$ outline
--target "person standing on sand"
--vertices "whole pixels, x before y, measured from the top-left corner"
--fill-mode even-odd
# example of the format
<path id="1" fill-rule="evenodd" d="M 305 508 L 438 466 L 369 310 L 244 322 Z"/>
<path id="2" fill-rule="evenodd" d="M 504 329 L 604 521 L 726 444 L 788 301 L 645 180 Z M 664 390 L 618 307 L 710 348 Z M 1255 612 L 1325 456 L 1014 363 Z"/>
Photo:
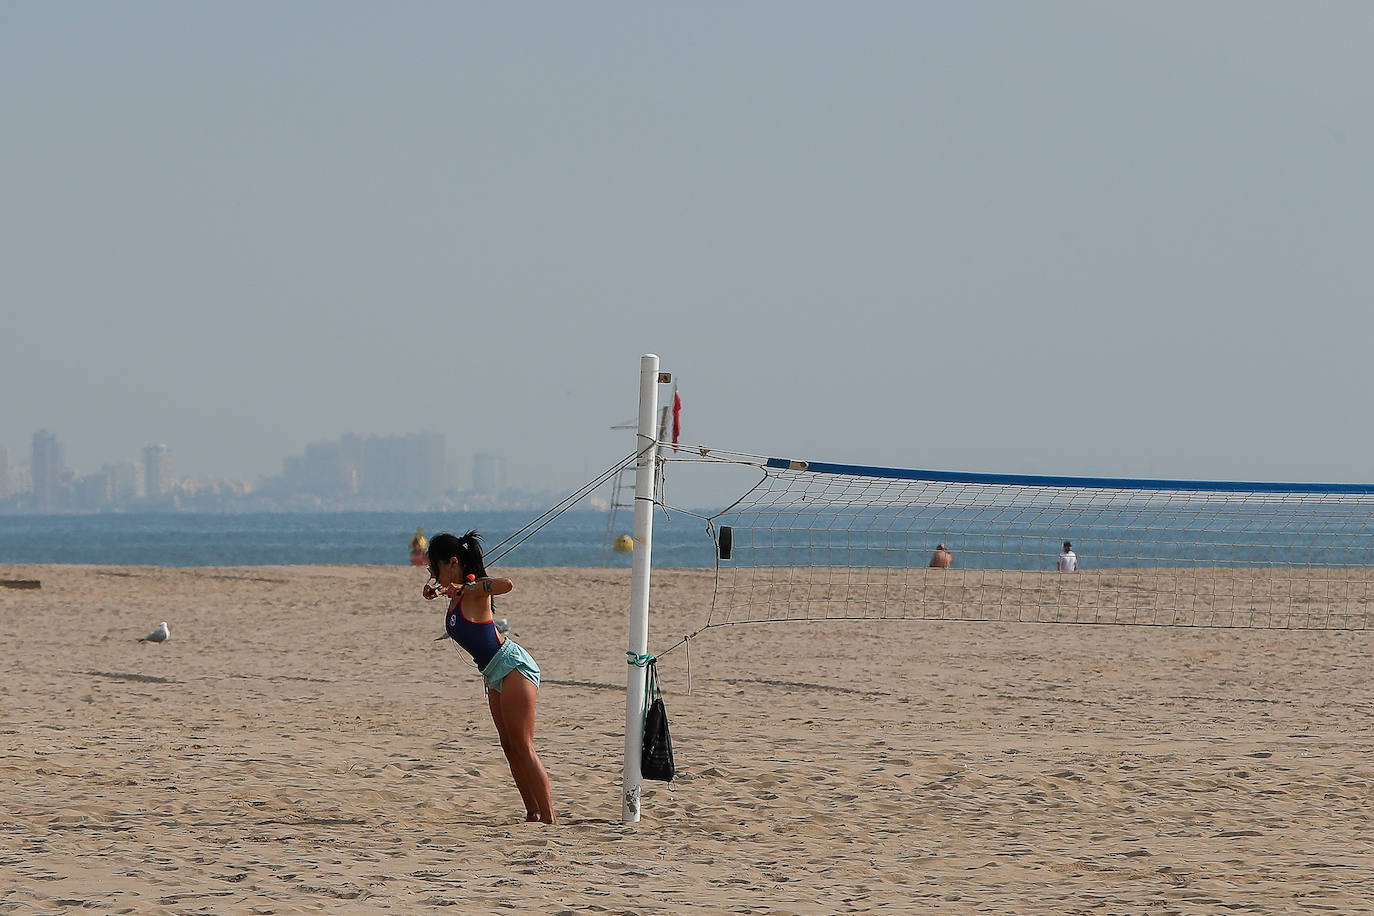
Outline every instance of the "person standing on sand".
<path id="1" fill-rule="evenodd" d="M 478 532 L 470 531 L 460 538 L 448 533 L 439 534 L 429 541 L 428 566 L 437 588 L 427 583 L 421 593 L 429 601 L 443 593 L 451 599 L 446 615 L 446 633 L 472 656 L 484 678 L 489 709 L 504 753 L 526 809 L 526 821 L 553 824 L 556 820 L 552 805 L 549 777 L 534 747 L 535 706 L 541 670 L 527 651 L 497 631 L 492 608 L 492 596 L 507 594 L 515 587 L 511 579 L 487 577 Z"/>
<path id="2" fill-rule="evenodd" d="M 1071 542 L 1064 540 L 1062 552 L 1058 555 L 1057 562 L 1057 569 L 1061 572 L 1073 572 L 1077 571 L 1078 566 L 1076 554 L 1073 551 Z"/>
<path id="3" fill-rule="evenodd" d="M 953 559 L 952 554 L 943 543 L 938 544 L 929 564 L 930 568 L 948 569 L 951 568 Z"/>

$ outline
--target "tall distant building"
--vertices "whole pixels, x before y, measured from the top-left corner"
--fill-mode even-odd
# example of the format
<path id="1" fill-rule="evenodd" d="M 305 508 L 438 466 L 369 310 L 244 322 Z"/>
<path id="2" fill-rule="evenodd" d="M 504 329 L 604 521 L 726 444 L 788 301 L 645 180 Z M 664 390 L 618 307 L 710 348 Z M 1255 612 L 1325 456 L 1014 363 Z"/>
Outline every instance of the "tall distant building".
<path id="1" fill-rule="evenodd" d="M 64 466 L 63 457 L 63 450 L 55 435 L 45 430 L 41 430 L 34 434 L 32 446 L 31 471 L 33 479 L 34 501 L 35 507 L 40 510 L 47 510 L 60 508 L 62 470 Z"/>
<path id="2" fill-rule="evenodd" d="M 145 469 L 146 493 L 149 498 L 156 498 L 170 492 L 172 484 L 172 452 L 165 444 L 147 445 L 143 450 L 143 461 Z"/>
<path id="3" fill-rule="evenodd" d="M 473 490 L 478 493 L 485 494 L 497 494 L 506 488 L 506 458 L 502 456 L 496 456 L 485 454 L 474 454 L 473 459 Z"/>
<path id="4" fill-rule="evenodd" d="M 11 464 L 11 495 L 28 493 L 32 492 L 32 478 L 31 469 L 28 464 Z"/>
<path id="5" fill-rule="evenodd" d="M 321 442 L 307 445 L 304 457 L 292 456 L 283 461 L 285 479 L 290 490 L 326 498 L 356 495 L 358 474 L 357 465 L 343 444 L 336 442 Z"/>
<path id="6" fill-rule="evenodd" d="M 76 504 L 78 508 L 88 510 L 100 510 L 112 504 L 113 500 L 113 484 L 109 472 L 102 472 L 86 475 L 76 482 Z"/>
<path id="7" fill-rule="evenodd" d="M 419 496 L 423 498 L 432 499 L 442 494 L 447 488 L 446 442 L 443 433 L 411 433 L 406 437 L 413 451 L 415 463 L 413 467 Z"/>
<path id="8" fill-rule="evenodd" d="M 445 437 L 440 433 L 413 433 L 403 436 L 371 436 L 362 442 L 361 494 L 370 498 L 393 501 L 421 501 L 435 499 L 445 491 Z"/>
<path id="9" fill-rule="evenodd" d="M 143 495 L 143 485 L 146 485 L 142 466 L 132 461 L 122 461 L 112 465 L 105 465 L 101 470 L 109 475 L 112 499 L 116 502 L 128 502 L 136 499 Z"/>
<path id="10" fill-rule="evenodd" d="M 351 496 L 355 496 L 360 492 L 363 463 L 363 441 L 359 436 L 349 433 L 340 438 L 340 469 L 346 492 Z"/>

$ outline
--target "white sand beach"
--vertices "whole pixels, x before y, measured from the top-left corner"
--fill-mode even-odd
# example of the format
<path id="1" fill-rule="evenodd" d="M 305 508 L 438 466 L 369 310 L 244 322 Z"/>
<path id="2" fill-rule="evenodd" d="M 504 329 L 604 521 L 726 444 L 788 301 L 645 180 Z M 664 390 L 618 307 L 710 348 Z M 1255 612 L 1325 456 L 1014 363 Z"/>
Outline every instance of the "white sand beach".
<path id="1" fill-rule="evenodd" d="M 0 578 L 41 580 L 41 589 L 0 589 L 0 777 L 6 792 L 0 831 L 0 913 L 267 914 L 271 913 L 790 914 L 889 913 L 1109 914 L 1374 912 L 1374 636 L 1361 632 L 908 621 L 748 625 L 714 628 L 691 642 L 691 657 L 681 648 L 660 660 L 680 776 L 671 784 L 646 782 L 642 822 L 620 824 L 628 570 L 504 569 L 517 586 L 496 608 L 542 666 L 537 744 L 552 780 L 559 825 L 528 825 L 498 745 L 475 668 L 442 634 L 441 607 L 419 599 L 422 572 L 396 567 L 171 568 L 8 565 Z M 650 651 L 661 650 L 706 620 L 711 571 L 655 571 Z M 165 620 L 172 636 L 162 644 L 137 642 Z"/>

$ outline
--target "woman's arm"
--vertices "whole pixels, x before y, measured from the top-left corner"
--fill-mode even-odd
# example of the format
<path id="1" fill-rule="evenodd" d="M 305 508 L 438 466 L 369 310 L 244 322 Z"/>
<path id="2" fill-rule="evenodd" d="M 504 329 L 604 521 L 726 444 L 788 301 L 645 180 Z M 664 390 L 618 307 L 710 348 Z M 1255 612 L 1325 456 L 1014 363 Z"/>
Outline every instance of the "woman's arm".
<path id="1" fill-rule="evenodd" d="M 466 586 L 469 591 L 492 596 L 507 594 L 513 590 L 514 584 L 511 579 L 502 577 L 488 577 L 469 582 Z"/>
<path id="2" fill-rule="evenodd" d="M 437 589 L 436 593 L 446 595 L 451 598 L 450 610 L 457 607 L 463 595 L 470 594 L 484 595 L 488 597 L 507 594 L 513 590 L 514 584 L 511 579 L 502 577 L 497 578 L 488 577 L 457 584 L 457 583 Z"/>

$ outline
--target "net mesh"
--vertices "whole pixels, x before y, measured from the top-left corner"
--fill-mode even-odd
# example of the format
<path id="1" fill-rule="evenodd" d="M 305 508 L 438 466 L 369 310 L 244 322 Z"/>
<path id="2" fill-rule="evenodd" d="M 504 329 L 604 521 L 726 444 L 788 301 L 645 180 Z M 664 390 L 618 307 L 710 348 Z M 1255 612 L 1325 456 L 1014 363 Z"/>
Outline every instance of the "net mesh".
<path id="1" fill-rule="evenodd" d="M 1223 627 L 1369 629 L 1374 579 L 1374 486 L 1142 481 L 946 473 L 848 467 L 769 459 L 761 462 L 762 480 L 731 507 L 711 519 L 718 541 L 729 544 L 728 558 L 719 559 L 709 626 L 757 621 L 871 619 L 995 620 L 1031 622 Z M 1072 542 L 1079 569 L 1071 573 L 1057 571 L 1057 560 L 1065 541 Z M 930 568 L 933 552 L 941 543 L 953 554 L 952 568 Z"/>

